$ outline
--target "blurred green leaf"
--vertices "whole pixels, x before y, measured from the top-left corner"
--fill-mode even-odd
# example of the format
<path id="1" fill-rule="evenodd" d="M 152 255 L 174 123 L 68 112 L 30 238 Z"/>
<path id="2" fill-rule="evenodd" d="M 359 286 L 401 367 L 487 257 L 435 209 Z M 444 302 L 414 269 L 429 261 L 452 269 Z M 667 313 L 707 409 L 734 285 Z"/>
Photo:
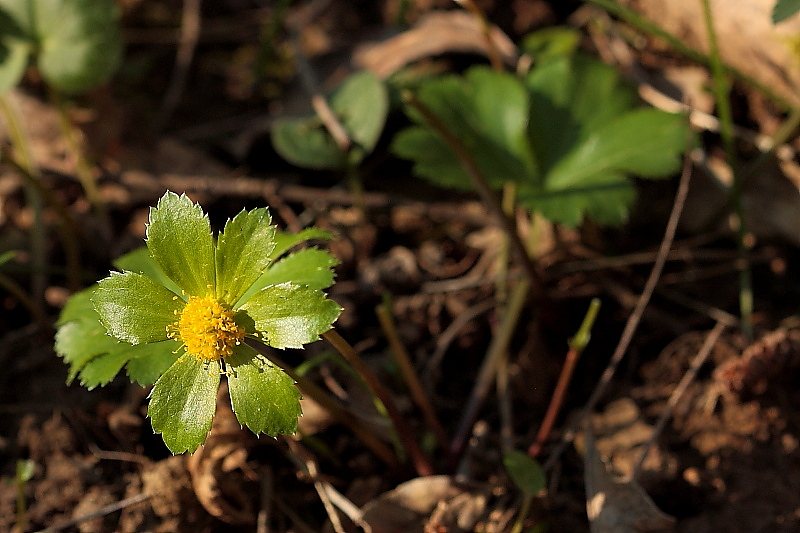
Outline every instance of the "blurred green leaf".
<path id="1" fill-rule="evenodd" d="M 272 140 L 275 150 L 285 159 L 291 163 L 300 167 L 324 170 L 342 170 L 349 164 L 357 164 L 373 150 L 383 130 L 388 110 L 389 101 L 386 88 L 380 80 L 367 71 L 360 71 L 348 77 L 331 97 L 330 107 L 343 126 L 353 143 L 349 154 L 343 154 L 318 117 L 294 119 L 283 119 L 275 121 L 272 130 Z"/>
<path id="2" fill-rule="evenodd" d="M 113 74 L 120 64 L 122 55 L 122 41 L 119 23 L 119 8 L 114 0 L 0 0 L 0 5 L 16 26 L 15 34 L 3 33 L 2 43 L 10 52 L 0 64 L 0 90 L 6 90 L 17 83 L 25 67 L 30 52 L 35 53 L 38 67 L 43 77 L 51 86 L 66 92 L 81 92 L 104 82 Z M 0 30 L 5 30 L 10 26 L 0 18 Z M 15 35 L 10 45 L 8 35 Z M 16 81 L 8 85 L 16 76 Z"/>
<path id="3" fill-rule="evenodd" d="M 498 190 L 506 183 L 516 183 L 520 205 L 542 213 L 549 220 L 570 226 L 579 225 L 586 216 L 605 226 L 625 222 L 636 192 L 629 175 L 650 178 L 666 177 L 677 171 L 691 136 L 685 117 L 651 109 L 637 108 L 638 99 L 634 88 L 625 83 L 613 69 L 592 58 L 579 54 L 552 52 L 522 80 L 484 67 L 473 67 L 462 77 L 449 76 L 423 84 L 415 96 L 468 151 L 490 186 Z M 392 147 L 399 156 L 414 160 L 414 172 L 442 186 L 469 190 L 472 184 L 460 161 L 441 137 L 410 105 L 406 112 L 419 125 L 408 128 L 395 137 Z"/>
<path id="4" fill-rule="evenodd" d="M 772 13 L 772 20 L 773 24 L 777 24 L 796 14 L 800 9 L 800 0 L 777 0 Z"/>
<path id="5" fill-rule="evenodd" d="M 503 463 L 507 473 L 516 486 L 527 495 L 534 496 L 546 487 L 546 478 L 543 470 L 538 462 L 525 453 L 518 450 L 512 450 L 504 454 Z"/>

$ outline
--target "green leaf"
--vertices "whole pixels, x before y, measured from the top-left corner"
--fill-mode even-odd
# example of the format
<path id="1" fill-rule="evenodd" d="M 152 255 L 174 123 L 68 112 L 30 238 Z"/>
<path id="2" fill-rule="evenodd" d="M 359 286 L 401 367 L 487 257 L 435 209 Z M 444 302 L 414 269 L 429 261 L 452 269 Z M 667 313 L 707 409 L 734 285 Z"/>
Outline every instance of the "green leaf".
<path id="1" fill-rule="evenodd" d="M 520 490 L 530 496 L 534 496 L 544 489 L 546 484 L 546 478 L 543 470 L 537 461 L 533 459 L 525 453 L 517 450 L 512 450 L 504 454 L 503 461 L 506 471 L 513 482 Z"/>
<path id="2" fill-rule="evenodd" d="M 529 97 L 523 84 L 511 74 L 496 72 L 486 67 L 472 67 L 464 77 L 448 76 L 425 83 L 415 97 L 436 116 L 472 156 L 481 172 L 493 187 L 499 188 L 509 181 L 517 181 L 537 173 L 535 161 L 532 157 L 527 138 L 529 107 Z M 406 111 L 420 126 L 398 135 L 393 141 L 392 149 L 402 157 L 414 160 L 416 173 L 440 185 L 471 189 L 471 181 L 459 161 L 439 134 L 427 125 L 425 120 L 410 105 Z"/>
<path id="3" fill-rule="evenodd" d="M 274 149 L 282 158 L 295 166 L 318 170 L 340 170 L 346 167 L 347 163 L 346 155 L 341 151 L 324 128 L 317 117 L 301 119 L 276 119 L 273 123 L 271 130 L 271 138 Z"/>
<path id="4" fill-rule="evenodd" d="M 153 259 L 148 248 L 143 246 L 124 255 L 115 260 L 113 264 L 119 271 L 130 271 L 142 274 L 163 285 L 177 295 L 181 295 L 181 290 L 163 271 Z"/>
<path id="5" fill-rule="evenodd" d="M 167 339 L 167 327 L 177 321 L 176 315 L 184 304 L 176 295 L 158 283 L 143 275 L 132 272 L 121 273 L 112 272 L 110 276 L 100 281 L 92 297 L 92 301 L 103 324 L 110 334 L 118 339 L 134 344 L 139 344 L 159 341 Z"/>
<path id="6" fill-rule="evenodd" d="M 315 227 L 310 227 L 302 230 L 296 233 L 289 233 L 278 231 L 275 236 L 276 245 L 269 258 L 273 261 L 285 253 L 293 247 L 303 242 L 314 239 L 327 241 L 333 239 L 333 234 L 328 231 Z"/>
<path id="7" fill-rule="evenodd" d="M 373 150 L 383 130 L 389 106 L 387 88 L 374 75 L 366 71 L 361 71 L 349 76 L 331 97 L 330 107 L 354 144 L 351 148 L 349 157 L 341 151 L 318 117 L 275 120 L 272 130 L 272 143 L 279 155 L 291 163 L 301 167 L 325 170 L 338 170 L 346 168 L 349 162 L 357 165 L 364 157 Z"/>
<path id="8" fill-rule="evenodd" d="M 301 396 L 290 376 L 246 345 L 242 344 L 235 349 L 235 353 L 226 360 L 229 370 L 227 377 L 233 410 L 240 424 L 245 425 L 255 434 L 264 433 L 271 436 L 279 434 L 294 434 L 297 429 L 297 418 L 303 414 L 299 402 Z"/>
<path id="9" fill-rule="evenodd" d="M 179 196 L 169 190 L 159 201 L 156 208 L 151 208 L 146 243 L 154 260 L 168 277 L 174 281 L 189 296 L 210 296 L 215 283 L 214 241 L 211 233 L 209 220 L 200 207 L 184 195 Z"/>
<path id="10" fill-rule="evenodd" d="M 247 289 L 258 279 L 270 263 L 270 255 L 275 246 L 275 226 L 271 226 L 271 218 L 267 209 L 261 208 L 247 212 L 242 211 L 233 219 L 228 221 L 218 239 L 216 251 L 216 298 L 232 306 L 238 302 Z"/>
<path id="11" fill-rule="evenodd" d="M 91 297 L 97 285 L 95 285 L 73 294 L 67 301 L 58 318 L 55 325 L 60 326 L 69 322 L 86 318 L 92 315 L 99 319 L 94 310 L 94 305 L 92 304 Z"/>
<path id="12" fill-rule="evenodd" d="M 107 81 L 120 65 L 122 57 L 122 44 L 118 5 L 112 0 L 35 0 L 35 27 L 38 40 L 38 67 L 47 82 L 58 89 L 68 92 L 82 92 Z"/>
<path id="13" fill-rule="evenodd" d="M 591 184 L 554 190 L 538 190 L 526 188 L 519 192 L 519 202 L 529 208 L 539 212 L 547 219 L 574 228 L 582 222 L 584 215 L 589 216 L 600 225 L 615 226 L 625 222 L 628 216 L 628 209 L 635 199 L 636 191 L 632 182 L 621 173 L 608 173 L 610 174 L 593 176 Z"/>
<path id="14" fill-rule="evenodd" d="M 134 347 L 141 350 L 135 350 L 126 366 L 126 372 L 129 378 L 143 386 L 152 385 L 184 352 L 181 341 L 169 340 L 151 343 Z"/>
<path id="15" fill-rule="evenodd" d="M 205 440 L 211 426 L 216 406 L 216 399 L 220 378 L 219 362 L 202 363 L 192 356 L 184 355 L 178 359 L 158 380 L 151 391 L 148 412 L 154 431 L 161 434 L 168 449 L 174 454 L 186 452 L 193 453 Z"/>
<path id="16" fill-rule="evenodd" d="M 130 352 L 132 348 L 140 348 L 148 346 L 146 345 L 133 346 L 128 344 L 128 345 L 119 349 L 112 349 L 107 352 L 94 357 L 84 366 L 79 375 L 81 385 L 91 390 L 98 386 L 103 386 L 110 383 L 132 356 Z"/>
<path id="17" fill-rule="evenodd" d="M 655 109 L 636 109 L 600 126 L 574 145 L 571 151 L 562 158 L 551 170 L 547 179 L 547 189 L 556 189 L 591 183 L 593 177 L 612 172 L 634 173 L 643 177 L 666 177 L 681 168 L 679 155 L 687 143 L 686 120 L 682 115 L 668 114 Z"/>
<path id="18" fill-rule="evenodd" d="M 131 346 L 127 343 L 123 343 L 109 336 L 99 320 L 97 314 L 93 312 L 88 318 L 66 322 L 60 325 L 56 333 L 54 347 L 56 352 L 69 366 L 67 384 L 71 383 L 84 367 L 97 356 Z"/>
<path id="19" fill-rule="evenodd" d="M 520 205 L 539 212 L 552 221 L 571 226 L 579 225 L 587 215 L 600 224 L 619 224 L 626 219 L 636 193 L 629 175 L 651 178 L 670 176 L 680 168 L 680 156 L 691 140 L 691 133 L 684 117 L 650 109 L 635 109 L 638 102 L 636 91 L 611 68 L 588 56 L 571 52 L 572 47 L 560 31 L 543 37 L 533 44 L 544 53 L 544 59 L 522 80 L 481 67 L 472 68 L 461 78 L 452 76 L 425 83 L 419 89 L 417 98 L 467 150 L 492 188 L 499 190 L 507 183 L 515 183 Z M 410 107 L 406 111 L 419 125 L 406 129 L 395 137 L 392 146 L 396 154 L 414 160 L 414 172 L 442 186 L 470 190 L 473 184 L 463 168 L 464 163 L 414 109 Z M 546 38 L 564 40 L 550 48 Z"/>
<path id="20" fill-rule="evenodd" d="M 772 20 L 773 24 L 777 24 L 796 14 L 800 9 L 800 0 L 777 0 L 774 6 L 772 14 Z"/>
<path id="21" fill-rule="evenodd" d="M 244 302 L 254 294 L 269 285 L 276 285 L 288 282 L 314 289 L 324 289 L 330 287 L 333 283 L 335 275 L 332 268 L 338 264 L 338 260 L 328 252 L 314 248 L 308 248 L 294 253 L 282 259 L 270 266 L 246 292 L 239 301 Z"/>
<path id="22" fill-rule="evenodd" d="M 336 113 L 353 142 L 357 144 L 360 151 L 358 162 L 365 155 L 372 152 L 383 130 L 389 106 L 388 93 L 384 84 L 371 72 L 364 70 L 350 75 L 331 97 L 331 108 Z"/>
<path id="23" fill-rule="evenodd" d="M 70 92 L 80 92 L 104 82 L 110 77 L 120 64 L 122 55 L 122 44 L 118 5 L 112 0 L 0 0 L 0 6 L 6 8 L 15 22 L 31 41 L 31 49 L 36 51 L 39 70 L 46 81 L 59 90 Z"/>
<path id="24" fill-rule="evenodd" d="M 299 286 L 289 283 L 266 287 L 251 297 L 240 307 L 254 323 L 255 330 L 261 334 L 261 340 L 270 346 L 281 349 L 288 348 L 300 348 L 305 344 L 318 340 L 319 335 L 329 330 L 341 311 L 341 307 L 333 301 L 327 299 L 322 291 Z"/>
<path id="25" fill-rule="evenodd" d="M 534 58 L 537 63 L 540 63 L 555 58 L 571 55 L 577 50 L 580 43 L 581 33 L 573 27 L 548 27 L 531 33 L 525 36 L 521 45 L 522 50 Z"/>

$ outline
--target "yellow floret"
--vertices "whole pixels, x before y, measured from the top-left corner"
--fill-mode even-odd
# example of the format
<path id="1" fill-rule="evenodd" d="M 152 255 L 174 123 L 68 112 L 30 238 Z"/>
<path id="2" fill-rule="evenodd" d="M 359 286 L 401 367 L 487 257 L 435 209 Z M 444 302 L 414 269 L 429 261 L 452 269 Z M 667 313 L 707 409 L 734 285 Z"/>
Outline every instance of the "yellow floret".
<path id="1" fill-rule="evenodd" d="M 182 341 L 187 351 L 201 361 L 215 361 L 232 354 L 234 346 L 240 344 L 245 335 L 244 329 L 234 322 L 234 313 L 212 296 L 200 297 L 192 296 L 179 314 L 179 319 L 171 329 L 169 336 Z"/>

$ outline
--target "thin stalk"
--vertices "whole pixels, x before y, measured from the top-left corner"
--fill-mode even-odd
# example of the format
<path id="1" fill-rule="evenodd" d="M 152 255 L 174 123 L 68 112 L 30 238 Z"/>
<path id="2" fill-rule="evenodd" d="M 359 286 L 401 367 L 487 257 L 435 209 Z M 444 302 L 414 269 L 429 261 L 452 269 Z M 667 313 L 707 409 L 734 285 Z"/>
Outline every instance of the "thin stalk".
<path id="1" fill-rule="evenodd" d="M 589 341 L 592 327 L 596 319 L 600 305 L 600 299 L 594 298 L 591 303 L 578 332 L 569 343 L 569 349 L 551 400 L 535 440 L 528 449 L 528 454 L 534 458 L 538 456 L 549 436 L 558 414 L 579 358 Z"/>
<path id="2" fill-rule="evenodd" d="M 492 37 L 491 30 L 491 25 L 482 9 L 472 0 L 454 0 L 455 2 L 468 11 L 479 21 L 482 33 L 487 45 L 487 51 L 491 66 L 497 72 L 503 72 L 504 68 L 500 53 Z"/>
<path id="3" fill-rule="evenodd" d="M 46 229 L 43 218 L 43 203 L 42 198 L 37 189 L 26 182 L 25 190 L 26 202 L 33 213 L 33 223 L 30 229 L 30 246 L 33 268 L 31 275 L 31 290 L 34 300 L 38 303 L 43 301 L 47 278 L 45 274 L 47 262 L 46 251 Z M 1 95 L 0 100 L 0 108 L 4 116 L 9 133 L 11 144 L 14 149 L 18 164 L 31 176 L 36 180 L 40 180 L 40 171 L 33 158 L 28 140 L 24 130 L 18 113 L 6 95 Z"/>
<path id="4" fill-rule="evenodd" d="M 50 88 L 49 94 L 51 102 L 57 110 L 59 127 L 62 135 L 76 160 L 76 173 L 90 204 L 101 221 L 104 228 L 110 228 L 110 221 L 107 210 L 100 197 L 95 178 L 88 160 L 79 140 L 79 136 L 75 126 L 69 118 L 64 100 L 56 89 Z"/>
<path id="5" fill-rule="evenodd" d="M 650 273 L 643 289 L 642 293 L 628 319 L 613 354 L 586 404 L 564 433 L 560 443 L 556 447 L 542 466 L 545 471 L 551 469 L 556 463 L 560 455 L 575 436 L 577 430 L 586 418 L 594 409 L 604 394 L 624 357 L 636 331 L 646 308 L 658 283 L 674 239 L 678 224 L 688 193 L 691 174 L 691 166 L 688 155 L 684 155 L 684 168 L 681 175 L 676 195 L 663 237 Z"/>
<path id="6" fill-rule="evenodd" d="M 526 493 L 523 496 L 523 498 L 521 506 L 514 524 L 511 530 L 511 533 L 521 533 L 524 525 L 525 520 L 530 511 L 530 508 L 534 497 Z"/>
<path id="7" fill-rule="evenodd" d="M 632 26 L 647 34 L 663 39 L 671 47 L 684 56 L 696 62 L 707 66 L 711 66 L 711 58 L 690 47 L 679 39 L 629 8 L 620 4 L 614 0 L 584 0 L 584 2 L 595 5 L 625 21 Z M 755 88 L 786 109 L 793 109 L 793 105 L 753 78 L 733 68 L 724 66 L 725 72 L 731 75 L 736 79 L 745 83 L 750 86 Z"/>
<path id="8" fill-rule="evenodd" d="M 56 227 L 64 247 L 67 270 L 67 284 L 71 291 L 77 292 L 82 284 L 82 270 L 80 260 L 80 253 L 77 238 L 78 230 L 74 221 L 64 206 L 55 196 L 51 190 L 43 185 L 40 179 L 32 174 L 13 157 L 2 158 L 0 152 L 0 159 L 10 166 L 25 180 L 26 186 L 31 188 L 55 210 L 59 223 Z"/>
<path id="9" fill-rule="evenodd" d="M 393 319 L 388 301 L 384 300 L 382 304 L 376 306 L 376 314 L 382 330 L 388 341 L 412 398 L 420 410 L 427 425 L 434 435 L 440 448 L 445 451 L 449 450 L 449 442 L 444 430 L 414 368 L 407 351 L 400 339 Z"/>
<path id="10" fill-rule="evenodd" d="M 51 330 L 52 326 L 51 322 L 40 306 L 36 304 L 30 296 L 26 293 L 22 287 L 11 278 L 1 273 L 0 274 L 0 287 L 4 289 L 19 301 L 21 305 L 27 309 L 33 319 L 42 331 L 47 331 Z"/>
<path id="11" fill-rule="evenodd" d="M 703 7 L 704 20 L 708 34 L 710 67 L 712 74 L 714 92 L 720 124 L 720 135 L 733 175 L 733 185 L 730 193 L 735 213 L 738 219 L 737 236 L 739 255 L 739 298 L 742 332 L 747 339 L 753 339 L 752 327 L 753 299 L 752 275 L 747 255 L 746 236 L 747 228 L 742 197 L 742 178 L 736 150 L 732 113 L 729 96 L 730 85 L 725 73 L 718 46 L 709 0 L 700 0 Z"/>
<path id="12" fill-rule="evenodd" d="M 299 389 L 307 396 L 315 401 L 348 428 L 378 457 L 388 466 L 395 468 L 399 465 L 392 451 L 370 431 L 363 426 L 354 416 L 313 382 L 297 373 L 293 368 L 284 362 L 259 342 L 245 339 L 246 343 L 283 370 L 296 382 Z"/>
<path id="13" fill-rule="evenodd" d="M 517 258 L 521 263 L 530 282 L 529 287 L 538 299 L 544 298 L 545 293 L 544 289 L 545 285 L 534 263 L 528 254 L 526 248 L 519 235 L 514 221 L 505 215 L 500 202 L 488 183 L 471 154 L 461 142 L 447 128 L 441 120 L 409 91 L 403 91 L 403 97 L 406 102 L 418 111 L 426 121 L 444 140 L 460 161 L 464 170 L 471 180 L 474 186 L 487 208 L 500 224 L 507 234 Z"/>
<path id="14" fill-rule="evenodd" d="M 500 360 L 507 351 L 513 334 L 515 330 L 524 307 L 527 302 L 530 288 L 530 282 L 526 277 L 515 287 L 510 296 L 499 331 L 493 338 L 478 374 L 468 402 L 464 410 L 455 436 L 450 446 L 451 452 L 454 456 L 459 456 L 465 445 L 476 417 L 492 386 Z"/>
<path id="15" fill-rule="evenodd" d="M 350 344 L 334 330 L 332 329 L 322 335 L 355 369 L 376 397 L 383 403 L 399 437 L 403 444 L 411 460 L 418 475 L 423 477 L 433 475 L 433 469 L 422 451 L 413 434 L 403 418 L 392 397 L 376 376 Z"/>

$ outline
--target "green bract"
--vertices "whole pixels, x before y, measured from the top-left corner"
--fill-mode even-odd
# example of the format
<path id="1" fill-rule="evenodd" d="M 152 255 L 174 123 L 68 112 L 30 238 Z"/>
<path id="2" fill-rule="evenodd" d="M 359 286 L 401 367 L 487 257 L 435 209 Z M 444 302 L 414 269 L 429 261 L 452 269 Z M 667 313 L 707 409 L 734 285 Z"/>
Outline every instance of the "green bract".
<path id="1" fill-rule="evenodd" d="M 215 240 L 206 214 L 186 197 L 167 192 L 151 211 L 145 248 L 131 253 L 116 262 L 120 270 L 70 299 L 59 320 L 55 349 L 70 366 L 68 383 L 79 377 L 82 384 L 90 388 L 108 383 L 125 366 L 129 378 L 144 385 L 153 384 L 148 411 L 153 426 L 173 453 L 192 452 L 205 440 L 213 418 L 221 376 L 226 375 L 233 409 L 239 421 L 257 434 L 294 433 L 300 413 L 299 394 L 292 378 L 244 342 L 248 337 L 278 349 L 303 347 L 331 328 L 342 309 L 321 291 L 332 284 L 335 261 L 329 253 L 311 247 L 281 258 L 293 246 L 310 238 L 328 238 L 324 231 L 312 229 L 293 235 L 277 233 L 266 208 L 243 211 L 229 221 Z"/>

